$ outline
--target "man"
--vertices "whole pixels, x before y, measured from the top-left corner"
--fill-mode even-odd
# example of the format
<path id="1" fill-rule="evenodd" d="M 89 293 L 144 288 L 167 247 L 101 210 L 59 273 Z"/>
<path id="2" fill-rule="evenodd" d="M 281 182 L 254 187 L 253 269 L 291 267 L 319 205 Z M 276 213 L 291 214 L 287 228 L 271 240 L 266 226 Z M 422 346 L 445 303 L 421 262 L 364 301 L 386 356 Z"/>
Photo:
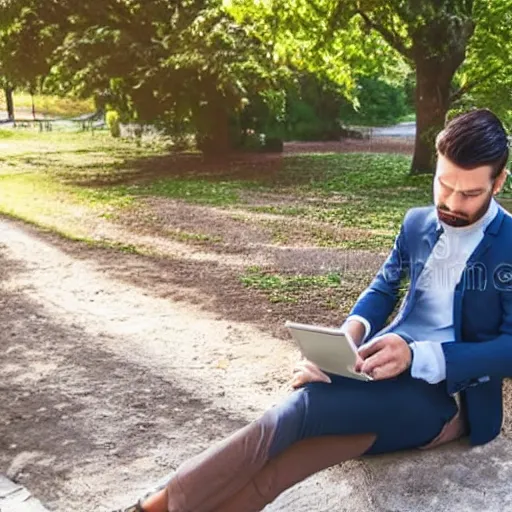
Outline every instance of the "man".
<path id="1" fill-rule="evenodd" d="M 257 512 L 287 488 L 315 472 L 351 458 L 406 449 L 432 447 L 468 434 L 472 445 L 487 443 L 499 434 L 502 420 L 502 379 L 512 374 L 512 218 L 493 200 L 506 181 L 509 149 L 506 133 L 499 119 L 488 110 L 474 110 L 451 121 L 436 139 L 438 158 L 434 184 L 434 207 L 411 209 L 406 215 L 392 251 L 370 286 L 360 297 L 342 328 L 360 347 L 357 369 L 373 376 L 374 381 L 366 382 L 325 374 L 309 361 L 298 364 L 292 383 L 296 391 L 256 421 L 182 465 L 164 488 L 128 511 L 155 512 Z M 404 276 L 410 279 L 409 290 L 398 314 L 388 326 L 384 326 L 398 301 L 399 286 Z"/>

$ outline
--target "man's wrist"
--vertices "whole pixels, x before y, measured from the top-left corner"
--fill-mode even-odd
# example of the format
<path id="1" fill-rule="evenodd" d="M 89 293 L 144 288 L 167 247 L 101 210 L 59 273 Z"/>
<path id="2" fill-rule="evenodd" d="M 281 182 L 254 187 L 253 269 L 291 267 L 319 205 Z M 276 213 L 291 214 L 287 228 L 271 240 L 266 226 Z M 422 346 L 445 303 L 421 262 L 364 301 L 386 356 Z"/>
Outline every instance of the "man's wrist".
<path id="1" fill-rule="evenodd" d="M 363 341 L 365 341 L 371 330 L 371 326 L 367 320 L 357 315 L 354 315 L 347 318 L 342 326 L 342 332 L 346 333 L 353 341 L 357 346 L 361 345 Z"/>
<path id="2" fill-rule="evenodd" d="M 353 319 L 348 321 L 344 329 L 345 334 L 349 336 L 355 344 L 357 347 L 364 341 L 366 331 L 364 325 L 358 320 Z"/>

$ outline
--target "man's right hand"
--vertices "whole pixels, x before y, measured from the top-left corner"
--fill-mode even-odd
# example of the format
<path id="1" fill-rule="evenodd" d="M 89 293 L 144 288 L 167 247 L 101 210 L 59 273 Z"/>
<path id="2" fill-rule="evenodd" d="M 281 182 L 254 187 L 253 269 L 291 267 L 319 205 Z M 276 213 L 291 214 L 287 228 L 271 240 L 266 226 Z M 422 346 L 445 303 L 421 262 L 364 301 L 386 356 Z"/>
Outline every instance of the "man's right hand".
<path id="1" fill-rule="evenodd" d="M 291 386 L 295 389 L 299 388 L 311 382 L 320 382 L 331 383 L 331 379 L 316 365 L 307 359 L 303 359 L 297 363 L 293 370 L 293 376 L 291 382 Z"/>
<path id="2" fill-rule="evenodd" d="M 296 389 L 312 382 L 320 382 L 331 383 L 331 379 L 316 365 L 307 359 L 303 359 L 298 362 L 293 371 L 293 376 L 291 382 L 292 388 Z M 358 320 L 354 319 L 353 320 L 349 320 L 345 326 L 345 334 L 352 339 L 353 343 L 358 346 L 363 338 L 365 333 L 365 325 Z M 357 358 L 355 367 L 357 368 L 361 366 L 363 361 L 359 355 L 355 356 Z"/>

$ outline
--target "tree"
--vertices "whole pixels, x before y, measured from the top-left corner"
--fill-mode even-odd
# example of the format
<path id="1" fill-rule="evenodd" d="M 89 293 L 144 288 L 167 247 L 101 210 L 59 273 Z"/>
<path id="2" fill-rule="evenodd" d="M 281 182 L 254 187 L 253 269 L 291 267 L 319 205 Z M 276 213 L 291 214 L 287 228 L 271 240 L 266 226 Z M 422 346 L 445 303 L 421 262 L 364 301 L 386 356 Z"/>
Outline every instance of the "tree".
<path id="1" fill-rule="evenodd" d="M 460 84 L 458 89 L 452 95 L 453 107 L 457 109 L 464 109 L 473 106 L 483 107 L 490 106 L 505 122 L 512 130 L 512 57 L 510 37 L 510 28 L 512 24 L 511 3 L 503 2 L 499 9 L 495 4 L 492 10 L 484 3 L 475 5 L 476 16 L 479 20 L 469 46 L 466 59 L 457 74 L 457 80 Z"/>
<path id="2" fill-rule="evenodd" d="M 417 131 L 412 168 L 412 173 L 429 173 L 433 171 L 434 157 L 434 137 L 444 125 L 447 113 L 454 102 L 462 98 L 474 87 L 490 79 L 498 70 L 512 72 L 511 60 L 504 54 L 494 56 L 493 69 L 480 72 L 479 78 L 472 82 L 467 80 L 457 91 L 453 89 L 455 75 L 466 58 L 475 29 L 479 28 L 478 42 L 481 48 L 491 49 L 490 43 L 497 31 L 504 32 L 503 28 L 510 25 L 510 0 L 499 1 L 475 0 L 443 1 L 435 0 L 418 2 L 397 0 L 377 7 L 371 2 L 358 2 L 355 11 L 368 27 L 379 32 L 385 41 L 405 58 L 416 69 L 416 103 Z M 510 39 L 508 35 L 502 42 L 510 48 Z"/>
<path id="3" fill-rule="evenodd" d="M 99 106 L 108 106 L 118 111 L 123 119 L 142 123 L 151 122 L 170 130 L 195 129 L 201 147 L 208 153 L 225 153 L 231 147 L 230 116 L 240 111 L 249 92 L 257 94 L 275 86 L 279 73 L 268 59 L 267 45 L 251 35 L 251 27 L 238 24 L 222 8 L 220 0 L 188 0 L 172 2 L 165 0 L 106 0 L 100 3 L 87 0 L 78 3 L 73 0 L 18 0 L 19 9 L 14 25 L 17 29 L 8 40 L 5 58 L 26 81 L 44 76 L 44 88 L 60 94 L 73 93 L 82 96 L 96 96 Z M 34 61 L 37 71 L 29 69 Z"/>
<path id="4" fill-rule="evenodd" d="M 302 55 L 307 55 L 303 48 L 290 34 L 298 34 L 299 43 L 303 43 L 305 33 L 317 42 L 313 46 L 305 45 L 309 52 L 313 48 L 317 53 L 316 61 L 332 63 L 335 54 L 350 66 L 348 70 L 338 63 L 332 68 L 341 84 L 350 85 L 353 70 L 360 70 L 361 66 L 375 66 L 382 55 L 389 57 L 382 44 L 395 52 L 395 63 L 406 63 L 416 71 L 415 101 L 417 120 L 417 132 L 411 173 L 429 173 L 433 171 L 435 134 L 444 126 L 447 112 L 454 103 L 462 101 L 472 91 L 492 82 L 493 76 L 507 76 L 510 84 L 512 44 L 510 35 L 512 0 L 391 0 L 385 1 L 372 0 L 262 0 L 256 9 L 252 0 L 233 0 L 236 10 L 261 18 L 269 14 L 258 14 L 262 4 L 280 20 L 273 24 L 274 32 L 286 35 L 278 39 L 290 54 L 292 47 Z M 373 44 L 373 53 L 364 52 L 363 58 L 353 47 L 370 49 Z M 378 34 L 380 41 L 371 38 L 371 34 Z M 457 81 L 462 85 L 457 89 L 453 86 Z M 461 68 L 468 55 L 467 65 Z"/>
<path id="5" fill-rule="evenodd" d="M 4 89 L 3 87 L 6 100 L 6 106 L 8 118 L 11 121 L 15 120 L 14 119 L 14 106 L 13 93 L 14 89 L 13 88 L 9 86 L 5 86 Z"/>
<path id="6" fill-rule="evenodd" d="M 8 72 L 4 65 L 2 65 L 2 55 L 5 55 L 5 51 L 4 46 L 8 24 L 13 22 L 12 9 L 12 4 L 4 0 L 3 2 L 0 0 L 0 7 L 2 14 L 0 18 L 0 87 L 3 91 L 5 96 L 7 115 L 9 120 L 14 120 L 14 101 L 13 96 L 14 88 L 8 76 Z"/>
<path id="7" fill-rule="evenodd" d="M 96 96 L 100 104 L 110 104 L 127 118 L 142 122 L 154 121 L 169 129 L 194 128 L 204 150 L 225 152 L 230 146 L 230 118 L 239 114 L 252 97 L 276 98 L 282 89 L 281 78 L 295 72 L 316 74 L 337 85 L 339 92 L 357 102 L 356 78 L 378 76 L 392 82 L 403 80 L 412 67 L 416 76 L 415 104 L 417 117 L 417 133 L 411 173 L 433 172 L 434 136 L 443 127 L 448 110 L 474 104 L 486 104 L 504 113 L 509 112 L 512 69 L 512 40 L 508 34 L 512 23 L 512 0 L 276 0 L 105 0 L 100 3 L 87 0 L 0 0 L 0 60 L 12 83 L 41 83 L 56 92 Z M 4 4 L 16 21 L 5 25 Z"/>

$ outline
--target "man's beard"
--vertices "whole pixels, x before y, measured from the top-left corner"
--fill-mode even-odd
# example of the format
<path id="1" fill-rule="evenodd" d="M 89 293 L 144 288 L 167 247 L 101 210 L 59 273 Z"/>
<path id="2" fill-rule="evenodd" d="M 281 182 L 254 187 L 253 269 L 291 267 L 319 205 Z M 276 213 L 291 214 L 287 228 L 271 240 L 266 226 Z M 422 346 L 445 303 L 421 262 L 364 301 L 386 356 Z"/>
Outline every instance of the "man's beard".
<path id="1" fill-rule="evenodd" d="M 481 208 L 474 214 L 471 217 L 462 212 L 452 212 L 442 203 L 437 206 L 437 214 L 440 221 L 452 227 L 463 227 L 468 226 L 476 222 L 485 215 L 493 198 L 493 194 L 491 192 Z"/>

